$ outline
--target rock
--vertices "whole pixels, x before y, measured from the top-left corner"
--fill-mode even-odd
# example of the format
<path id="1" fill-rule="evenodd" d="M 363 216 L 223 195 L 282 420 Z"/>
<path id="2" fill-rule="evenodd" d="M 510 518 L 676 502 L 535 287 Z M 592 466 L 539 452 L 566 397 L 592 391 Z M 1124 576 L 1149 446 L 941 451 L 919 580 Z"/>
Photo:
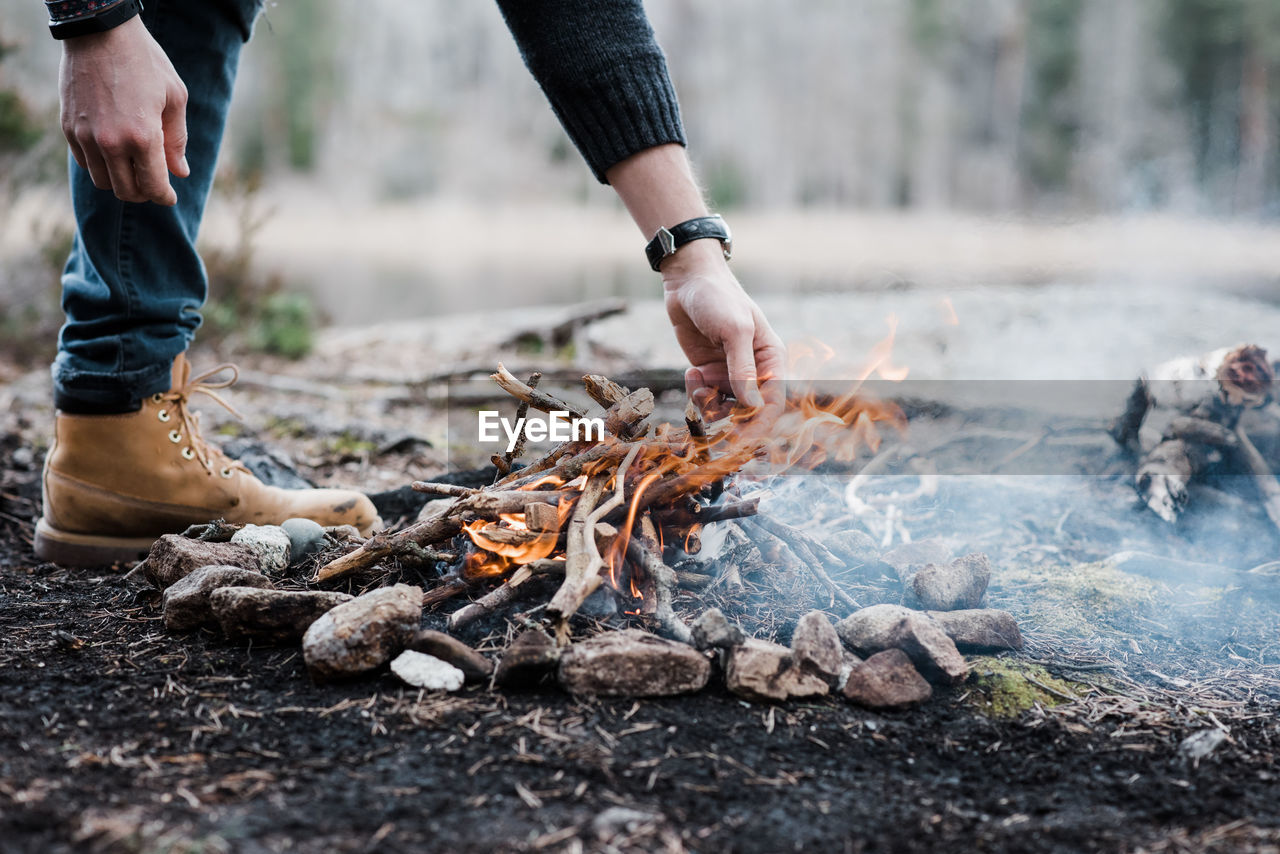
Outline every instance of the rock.
<path id="1" fill-rule="evenodd" d="M 836 627 L 840 637 L 856 654 L 867 656 L 888 649 L 898 648 L 907 653 L 921 674 L 935 683 L 957 684 L 967 676 L 967 667 L 955 644 L 931 618 L 924 613 L 896 605 L 882 604 L 865 608 L 840 621 Z"/>
<path id="2" fill-rule="evenodd" d="M 800 619 L 793 634 L 791 646 L 792 658 L 796 665 L 823 679 L 832 687 L 837 686 L 843 661 L 843 650 L 839 636 L 826 614 L 820 611 L 811 611 Z"/>
<path id="3" fill-rule="evenodd" d="M 289 591 L 238 586 L 226 587 L 213 591 L 209 600 L 211 610 L 224 634 L 231 638 L 245 638 L 273 643 L 292 643 L 303 637 L 310 626 L 323 615 L 339 605 L 352 601 L 354 597 L 345 593 L 325 591 Z"/>
<path id="4" fill-rule="evenodd" d="M 465 678 L 463 671 L 449 663 L 427 654 L 406 649 L 391 662 L 390 669 L 394 674 L 408 685 L 428 690 L 453 692 L 462 688 Z"/>
<path id="5" fill-rule="evenodd" d="M 979 609 L 975 610 L 937 611 L 926 612 L 963 652 L 993 652 L 1003 650 L 1018 650 L 1023 648 L 1023 640 L 1016 622 L 1009 612 L 995 609 Z"/>
<path id="6" fill-rule="evenodd" d="M 279 526 L 271 525 L 262 526 L 250 524 L 237 531 L 231 538 L 231 543 L 245 546 L 253 550 L 258 557 L 263 573 L 269 576 L 282 574 L 289 567 L 291 546 L 289 534 Z"/>
<path id="7" fill-rule="evenodd" d="M 442 632 L 430 630 L 420 630 L 407 645 L 408 649 L 435 657 L 452 665 L 462 671 L 468 683 L 476 683 L 486 681 L 493 671 L 493 666 L 487 658 L 456 638 Z"/>
<path id="8" fill-rule="evenodd" d="M 916 570 L 909 570 L 904 580 L 906 605 L 926 610 L 945 611 L 976 608 L 980 605 L 990 578 L 990 566 L 986 554 L 974 553 L 957 559 L 947 564 L 928 564 Z"/>
<path id="9" fill-rule="evenodd" d="M 881 555 L 880 560 L 894 569 L 900 577 L 905 576 L 911 569 L 929 564 L 941 564 L 949 561 L 952 552 L 939 540 L 933 538 L 900 545 Z"/>
<path id="10" fill-rule="evenodd" d="M 605 632 L 576 644 L 561 655 L 558 668 L 558 680 L 564 689 L 576 695 L 616 697 L 646 697 L 669 696 L 696 692 L 706 686 L 710 676 L 711 666 L 708 658 L 688 645 L 669 640 L 635 629 Z"/>
<path id="11" fill-rule="evenodd" d="M 313 677 L 320 679 L 340 678 L 365 673 L 380 667 L 401 651 L 417 632 L 422 612 L 422 590 L 414 586 L 398 584 L 369 592 L 330 610 L 313 623 L 302 638 L 304 659 Z"/>
<path id="12" fill-rule="evenodd" d="M 870 563 L 880 560 L 880 550 L 875 539 L 865 532 L 857 529 L 849 529 L 830 534 L 823 539 L 824 544 L 839 556 L 845 559 L 852 567 Z"/>
<path id="13" fill-rule="evenodd" d="M 555 669 L 562 652 L 547 633 L 539 629 L 527 629 L 515 638 L 505 651 L 498 663 L 494 675 L 495 684 L 510 688 L 524 688 L 534 686 Z"/>
<path id="14" fill-rule="evenodd" d="M 691 626 L 692 642 L 697 649 L 702 650 L 713 648 L 727 649 L 742 644 L 746 638 L 740 627 L 729 622 L 720 609 L 711 608 L 701 614 Z"/>
<path id="15" fill-rule="evenodd" d="M 328 543 L 324 528 L 316 522 L 308 518 L 294 517 L 281 523 L 280 528 L 284 530 L 290 541 L 290 565 L 295 566 L 300 564 L 307 558 L 323 550 Z"/>
<path id="16" fill-rule="evenodd" d="M 272 582 L 259 572 L 232 566 L 207 566 L 196 570 L 172 584 L 163 593 L 163 615 L 166 628 L 172 631 L 188 630 L 217 623 L 210 606 L 210 594 L 219 588 L 235 586 L 262 588 L 272 588 Z"/>
<path id="17" fill-rule="evenodd" d="M 827 694 L 829 689 L 825 680 L 794 665 L 789 649 L 778 644 L 749 637 L 743 644 L 736 646 L 724 653 L 726 687 L 733 693 L 744 698 L 780 701 L 795 698 L 813 697 Z"/>
<path id="18" fill-rule="evenodd" d="M 230 543 L 204 542 L 172 534 L 161 536 L 154 544 L 141 566 L 144 574 L 154 587 L 163 590 L 198 569 L 207 566 L 231 566 L 258 572 L 262 569 L 255 551 L 241 545 Z"/>
<path id="19" fill-rule="evenodd" d="M 858 704 L 872 709 L 892 709 L 903 708 L 923 702 L 930 698 L 932 690 L 929 684 L 916 670 L 906 653 L 898 649 L 890 649 L 875 654 L 853 667 L 843 689 L 844 697 Z"/>

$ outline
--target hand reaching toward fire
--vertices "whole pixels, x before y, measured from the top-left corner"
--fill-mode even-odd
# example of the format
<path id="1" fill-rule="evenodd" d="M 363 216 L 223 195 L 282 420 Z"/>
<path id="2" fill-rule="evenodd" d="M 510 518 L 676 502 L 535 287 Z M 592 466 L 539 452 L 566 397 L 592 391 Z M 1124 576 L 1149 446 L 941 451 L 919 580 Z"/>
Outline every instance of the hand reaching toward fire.
<path id="1" fill-rule="evenodd" d="M 760 382 L 781 379 L 785 360 L 784 346 L 757 305 L 745 292 L 728 267 L 716 241 L 704 240 L 689 244 L 664 264 L 662 269 L 665 305 L 679 343 L 691 365 L 685 374 L 687 393 L 699 403 L 706 394 L 702 389 L 717 388 L 723 392 L 731 391 L 738 400 L 750 406 L 763 406 L 771 388 L 767 383 L 762 397 Z"/>
<path id="2" fill-rule="evenodd" d="M 759 309 L 728 268 L 719 240 L 699 239 L 685 244 L 661 263 L 666 308 L 679 343 L 691 365 L 686 372 L 686 389 L 695 403 L 706 408 L 710 388 L 729 393 L 748 406 L 759 407 L 783 396 L 778 384 L 760 386 L 761 381 L 782 380 L 786 349 Z M 677 144 L 664 144 L 645 149 L 623 160 L 608 170 L 606 176 L 647 240 L 660 228 L 707 214 L 707 208 L 693 176 L 684 148 Z"/>

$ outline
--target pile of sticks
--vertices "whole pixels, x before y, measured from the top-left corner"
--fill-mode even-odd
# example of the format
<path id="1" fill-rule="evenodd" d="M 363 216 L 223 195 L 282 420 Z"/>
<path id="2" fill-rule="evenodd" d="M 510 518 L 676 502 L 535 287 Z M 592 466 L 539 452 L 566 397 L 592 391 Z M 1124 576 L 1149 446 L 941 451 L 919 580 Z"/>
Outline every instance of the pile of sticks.
<path id="1" fill-rule="evenodd" d="M 607 583 L 641 601 L 640 612 L 653 618 L 662 634 L 687 642 L 689 630 L 672 608 L 673 591 L 682 580 L 668 559 L 698 553 L 704 525 L 738 520 L 731 533 L 736 538 L 751 542 L 766 561 L 811 571 L 834 597 L 851 608 L 858 604 L 834 583 L 823 566 L 843 567 L 845 562 L 804 532 L 759 514 L 759 498 L 739 495 L 731 477 L 763 451 L 763 441 L 743 441 L 729 421 L 710 431 L 695 406 L 687 407 L 683 426 L 649 424 L 655 401 L 649 389 L 629 390 L 600 375 L 582 378 L 587 394 L 600 406 L 606 434 L 601 441 L 568 441 L 521 468 L 512 465 L 521 448 L 494 460 L 500 475 L 494 484 L 480 489 L 425 482 L 413 483 L 414 490 L 445 498 L 424 518 L 401 531 L 376 534 L 358 548 L 320 567 L 312 581 L 326 582 L 394 561 L 443 564 L 449 567 L 436 586 L 426 592 L 426 606 L 498 584 L 450 616 L 450 627 L 456 630 L 515 601 L 526 582 L 538 575 L 562 576 L 560 587 L 544 609 L 561 641 L 568 641 L 570 619 L 597 588 Z M 519 419 L 531 408 L 583 418 L 587 413 L 537 388 L 537 374 L 522 382 L 499 364 L 493 380 L 520 402 Z"/>
<path id="2" fill-rule="evenodd" d="M 1261 413 L 1272 401 L 1275 372 L 1265 350 L 1252 344 L 1224 349 L 1200 357 L 1175 360 L 1154 370 L 1151 375 L 1139 378 L 1111 432 L 1116 441 L 1140 457 L 1134 486 L 1145 504 L 1165 521 L 1175 523 L 1188 505 L 1190 483 L 1223 455 L 1233 469 L 1254 476 L 1268 518 L 1280 530 L 1280 486 L 1266 458 L 1258 451 L 1246 431 L 1243 416 L 1248 412 Z M 1164 423 L 1149 431 L 1155 412 L 1165 414 Z"/>

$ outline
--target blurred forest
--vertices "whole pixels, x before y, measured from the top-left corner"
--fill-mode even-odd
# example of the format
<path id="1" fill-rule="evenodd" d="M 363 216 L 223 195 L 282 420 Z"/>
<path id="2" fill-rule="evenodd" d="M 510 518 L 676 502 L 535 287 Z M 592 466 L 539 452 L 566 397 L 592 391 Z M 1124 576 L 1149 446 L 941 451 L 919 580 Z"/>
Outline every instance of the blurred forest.
<path id="1" fill-rule="evenodd" d="M 684 0 L 652 0 L 646 5 L 669 57 L 697 162 L 719 207 L 820 205 L 957 209 L 988 212 L 1121 212 L 1169 209 L 1206 214 L 1276 216 L 1280 177 L 1276 154 L 1280 120 L 1280 0 L 808 0 L 738 0 L 729 6 Z M 230 138 L 229 156 L 241 172 L 300 172 L 392 200 L 452 192 L 484 201 L 530 195 L 578 200 L 590 195 L 590 180 L 525 72 L 493 4 L 418 0 L 410 16 L 397 0 L 283 2 L 270 2 L 245 60 Z M 17 152 L 38 143 L 30 118 L 50 115 L 57 50 L 41 29 L 42 8 L 36 0 L 0 0 L 0 156 L 11 171 Z"/>
<path id="2" fill-rule="evenodd" d="M 750 0 L 721 4 L 680 0 L 651 0 L 645 5 L 670 61 L 697 167 L 716 208 L 767 213 L 812 210 L 900 212 L 1035 221 L 1152 214 L 1269 223 L 1280 217 L 1280 0 Z M 494 4 L 415 0 L 409 15 L 402 0 L 269 0 L 245 55 L 229 129 L 217 202 L 232 206 L 232 237 L 208 254 L 215 287 L 206 332 L 237 323 L 268 297 L 294 327 L 310 324 L 308 307 L 281 298 L 282 280 L 274 274 L 253 274 L 256 232 L 275 210 L 295 219 L 317 213 L 279 188 L 304 186 L 341 201 L 338 214 L 446 200 L 485 212 L 523 204 L 618 210 L 614 196 L 594 183 L 527 73 Z M 57 45 L 48 38 L 39 0 L 0 0 L 0 339 L 17 340 L 19 328 L 47 342 L 57 323 L 57 274 L 68 240 L 64 155 L 56 120 Z M 391 303 L 409 293 L 467 294 L 493 271 L 423 271 L 409 257 Z M 320 260 L 304 272 L 310 287 L 345 295 L 354 284 L 387 284 L 344 244 L 350 267 Z M 568 299 L 600 294 L 548 290 L 567 277 L 559 265 L 543 279 L 519 283 L 533 298 Z M 598 269 L 572 274 L 622 290 L 620 266 L 603 278 Z M 383 236 L 373 249 L 375 261 L 388 259 L 406 240 Z M 398 207 L 383 224 L 421 232 Z M 313 249 L 295 240 L 288 264 L 315 256 Z M 305 338 L 286 329 L 290 349 L 305 349 Z M 294 232 L 314 233 L 315 219 L 295 222 Z"/>

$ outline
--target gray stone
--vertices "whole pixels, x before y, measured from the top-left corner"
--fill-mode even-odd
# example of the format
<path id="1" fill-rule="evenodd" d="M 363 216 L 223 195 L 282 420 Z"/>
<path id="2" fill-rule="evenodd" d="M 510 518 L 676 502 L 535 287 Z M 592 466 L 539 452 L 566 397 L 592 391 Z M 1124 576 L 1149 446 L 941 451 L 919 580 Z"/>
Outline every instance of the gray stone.
<path id="1" fill-rule="evenodd" d="M 911 569 L 929 564 L 947 563 L 951 555 L 950 549 L 938 539 L 927 539 L 900 545 L 881 555 L 880 560 L 891 567 L 901 576 L 905 576 Z"/>
<path id="2" fill-rule="evenodd" d="M 426 654 L 442 660 L 460 669 L 464 674 L 468 682 L 475 683 L 486 681 L 493 671 L 493 665 L 487 658 L 461 641 L 445 633 L 425 629 L 419 631 L 407 645 L 408 649 Z"/>
<path id="3" fill-rule="evenodd" d="M 699 651 L 714 648 L 728 649 L 743 643 L 746 637 L 739 626 L 730 623 L 719 608 L 711 608 L 701 614 L 691 626 L 692 643 Z"/>
<path id="4" fill-rule="evenodd" d="M 196 570 L 168 587 L 163 593 L 163 616 L 166 627 L 172 631 L 188 630 L 217 623 L 210 606 L 210 594 L 222 587 L 239 586 L 261 588 L 272 588 L 272 582 L 259 572 L 232 566 L 207 566 Z"/>
<path id="5" fill-rule="evenodd" d="M 883 604 L 863 609 L 840 621 L 836 627 L 840 637 L 856 654 L 867 656 L 888 649 L 900 649 L 908 655 L 921 674 L 935 683 L 957 684 L 967 676 L 967 667 L 955 644 L 928 615 L 902 606 Z"/>
<path id="6" fill-rule="evenodd" d="M 603 633 L 573 645 L 560 658 L 557 678 L 564 689 L 576 695 L 615 697 L 657 697 L 693 693 L 704 688 L 710 677 L 711 668 L 709 658 L 687 645 L 669 640 L 635 629 Z"/>
<path id="7" fill-rule="evenodd" d="M 891 709 L 904 708 L 924 702 L 930 698 L 932 690 L 928 682 L 916 670 L 906 653 L 897 649 L 890 649 L 875 654 L 853 667 L 843 689 L 844 697 L 858 704 L 873 709 Z"/>
<path id="8" fill-rule="evenodd" d="M 993 652 L 1003 650 L 1020 650 L 1023 646 L 1023 640 L 1016 622 L 1010 613 L 996 609 L 979 609 L 975 610 L 936 611 L 926 612 L 963 652 Z"/>
<path id="9" fill-rule="evenodd" d="M 255 552 L 245 546 L 230 543 L 205 542 L 176 535 L 163 535 L 153 545 L 141 568 L 146 578 L 155 587 L 162 591 L 197 569 L 207 566 L 230 566 L 260 572 L 261 565 Z"/>
<path id="10" fill-rule="evenodd" d="M 821 678 L 834 687 L 838 682 L 843 661 L 843 650 L 840 639 L 828 616 L 820 611 L 811 611 L 800 619 L 793 634 L 791 646 L 792 657 L 796 665 Z"/>
<path id="11" fill-rule="evenodd" d="M 327 612 L 313 623 L 302 638 L 304 659 L 311 674 L 318 679 L 331 679 L 358 675 L 380 668 L 403 649 L 418 631 L 422 610 L 423 590 L 414 586 L 398 584 L 366 593 Z"/>
<path id="12" fill-rule="evenodd" d="M 262 642 L 285 644 L 298 641 L 313 623 L 331 609 L 354 599 L 351 595 L 339 592 L 261 589 L 241 586 L 221 588 L 212 592 L 209 602 L 210 608 L 224 634 L 232 638 L 247 638 Z"/>
<path id="13" fill-rule="evenodd" d="M 290 538 L 287 532 L 279 526 L 267 525 L 262 526 L 250 524 L 237 531 L 231 538 L 231 543 L 249 547 L 257 554 L 263 573 L 269 576 L 282 574 L 288 567 L 290 562 Z"/>
<path id="14" fill-rule="evenodd" d="M 516 637 L 504 652 L 495 669 L 494 680 L 497 685 L 508 688 L 520 688 L 533 687 L 554 671 L 562 652 L 547 633 L 539 629 L 532 628 L 524 631 Z"/>
<path id="15" fill-rule="evenodd" d="M 865 532 L 857 529 L 848 529 L 831 534 L 823 538 L 823 543 L 840 557 L 845 559 L 852 566 L 856 566 L 871 563 L 880 559 L 880 550 L 875 539 Z"/>
<path id="16" fill-rule="evenodd" d="M 906 605 L 926 610 L 943 611 L 977 608 L 981 603 L 990 579 L 990 566 L 986 554 L 972 553 L 946 564 L 928 564 L 916 570 L 908 570 L 904 582 Z"/>
<path id="17" fill-rule="evenodd" d="M 405 649 L 390 663 L 391 672 L 410 686 L 428 690 L 453 692 L 461 689 L 465 681 L 463 671 L 449 663 L 427 654 Z"/>
<path id="18" fill-rule="evenodd" d="M 789 699 L 821 696 L 828 693 L 829 687 L 825 680 L 794 665 L 790 650 L 778 644 L 749 637 L 742 645 L 736 646 L 724 653 L 726 686 L 732 693 L 749 699 L 781 701 Z"/>
<path id="19" fill-rule="evenodd" d="M 297 517 L 283 521 L 280 526 L 288 535 L 290 542 L 290 564 L 295 566 L 300 564 L 309 557 L 323 550 L 328 542 L 323 526 L 310 519 Z"/>

